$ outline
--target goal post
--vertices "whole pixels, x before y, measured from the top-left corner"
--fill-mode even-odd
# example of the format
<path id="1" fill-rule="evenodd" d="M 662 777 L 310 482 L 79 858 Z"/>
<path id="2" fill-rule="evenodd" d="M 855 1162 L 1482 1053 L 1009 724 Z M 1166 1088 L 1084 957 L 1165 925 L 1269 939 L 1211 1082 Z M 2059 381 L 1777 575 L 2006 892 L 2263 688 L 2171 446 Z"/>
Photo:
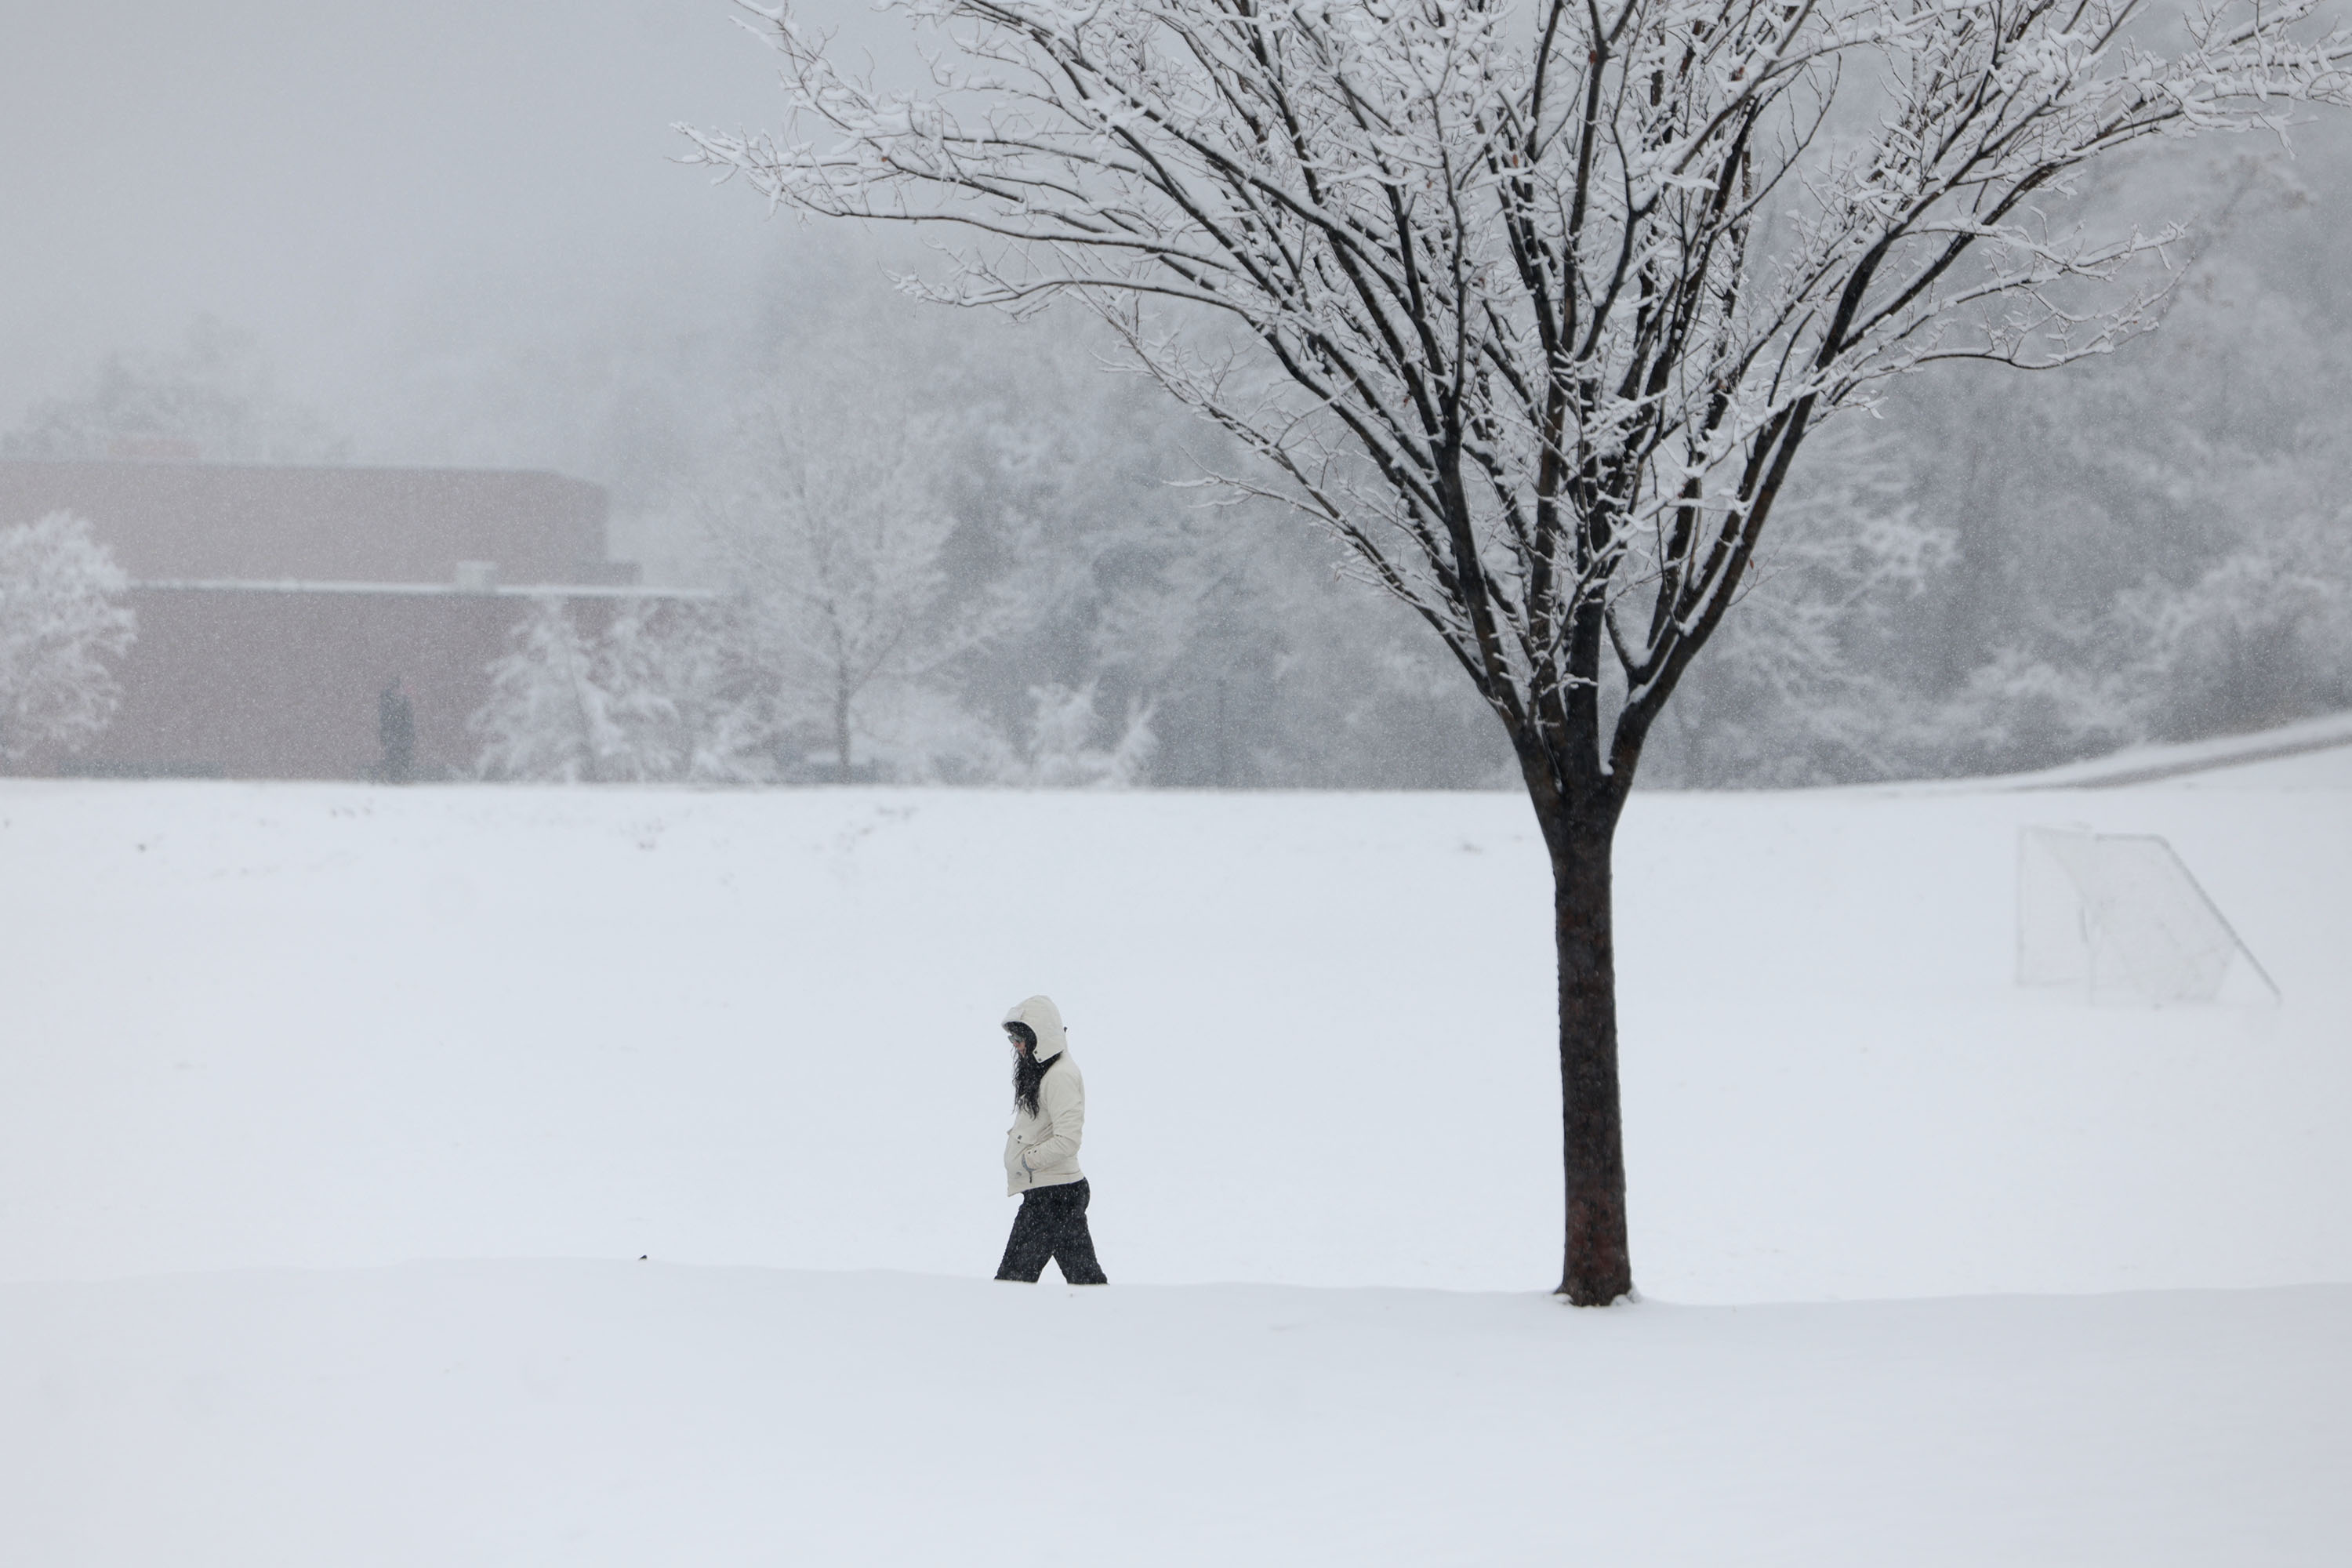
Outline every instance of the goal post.
<path id="1" fill-rule="evenodd" d="M 2078 986 L 2091 1002 L 2167 1004 L 2219 1000 L 2234 974 L 2244 973 L 2275 1002 L 2280 990 L 2166 840 L 2155 835 L 2112 835 L 2064 828 L 2029 826 L 2021 830 L 2018 852 L 2017 983 L 2024 986 Z"/>

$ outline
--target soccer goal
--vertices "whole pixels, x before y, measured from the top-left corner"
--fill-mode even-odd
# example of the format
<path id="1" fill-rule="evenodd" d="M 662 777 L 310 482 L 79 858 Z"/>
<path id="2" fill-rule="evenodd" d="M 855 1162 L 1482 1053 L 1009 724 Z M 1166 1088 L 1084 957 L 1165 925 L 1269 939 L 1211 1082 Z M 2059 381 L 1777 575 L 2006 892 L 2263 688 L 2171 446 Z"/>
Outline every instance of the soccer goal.
<path id="1" fill-rule="evenodd" d="M 2079 987 L 2093 1003 L 2208 1002 L 2240 994 L 2278 1000 L 2278 988 L 2165 839 L 2152 835 L 2105 835 L 2073 829 L 2025 827 L 2019 843 L 2017 979 L 2021 985 Z"/>

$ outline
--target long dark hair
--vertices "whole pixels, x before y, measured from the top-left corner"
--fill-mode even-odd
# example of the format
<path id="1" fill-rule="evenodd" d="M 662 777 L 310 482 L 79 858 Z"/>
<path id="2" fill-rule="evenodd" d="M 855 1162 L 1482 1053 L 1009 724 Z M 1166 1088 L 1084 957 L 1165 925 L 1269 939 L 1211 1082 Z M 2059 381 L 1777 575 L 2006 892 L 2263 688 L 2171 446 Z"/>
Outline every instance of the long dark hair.
<path id="1" fill-rule="evenodd" d="M 1015 1036 L 1027 1048 L 1015 1053 L 1013 1078 L 1015 1104 L 1032 1117 L 1040 1114 L 1039 1095 L 1043 1079 L 1052 1061 L 1039 1062 L 1035 1057 L 1036 1037 L 1027 1025 L 1016 1022 L 1006 1025 L 1008 1032 Z"/>

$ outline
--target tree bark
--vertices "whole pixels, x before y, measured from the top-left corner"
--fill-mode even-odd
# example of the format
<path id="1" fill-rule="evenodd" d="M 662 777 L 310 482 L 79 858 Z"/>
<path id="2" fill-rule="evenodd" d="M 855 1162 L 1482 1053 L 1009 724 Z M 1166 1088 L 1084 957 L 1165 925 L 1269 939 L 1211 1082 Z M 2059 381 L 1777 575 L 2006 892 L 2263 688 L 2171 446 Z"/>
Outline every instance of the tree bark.
<path id="1" fill-rule="evenodd" d="M 1566 1216 L 1563 1275 L 1557 1292 L 1579 1307 L 1607 1305 L 1632 1292 L 1618 1066 L 1612 878 L 1614 814 L 1608 821 L 1570 824 L 1552 838 Z"/>

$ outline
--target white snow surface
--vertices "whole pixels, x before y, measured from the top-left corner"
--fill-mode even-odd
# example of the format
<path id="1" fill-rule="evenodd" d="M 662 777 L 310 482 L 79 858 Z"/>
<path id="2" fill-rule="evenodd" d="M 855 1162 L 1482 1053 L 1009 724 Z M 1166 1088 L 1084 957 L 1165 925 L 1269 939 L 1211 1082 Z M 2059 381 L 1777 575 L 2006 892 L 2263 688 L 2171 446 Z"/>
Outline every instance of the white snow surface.
<path id="1" fill-rule="evenodd" d="M 2352 1555 L 2352 803 L 2325 756 L 2263 763 L 2263 775 L 2065 793 L 1937 788 L 1635 797 L 1619 843 L 1621 1000 L 1637 1304 L 1580 1313 L 1549 1300 L 1560 1226 L 1547 877 L 1526 805 L 1514 796 L 772 791 L 0 782 L 0 1485 L 13 1560 L 44 1567 L 1097 1562 L 1280 1563 L 2335 1564 Z M 2282 987 L 2283 1004 L 2118 1009 L 2011 984 L 2015 830 L 2027 822 L 2165 834 Z M 1091 1091 L 1085 1162 L 1108 1290 L 999 1285 L 1004 1005 L 1039 989 L 1061 1003 Z"/>
<path id="2" fill-rule="evenodd" d="M 2175 780 L 2200 787 L 2352 787 L 2352 713 L 2336 713 L 2253 731 L 2187 742 L 2138 744 L 2106 755 L 2027 774 L 1957 784 L 1951 787 L 1970 791 L 2000 784 L 2024 788 L 2105 787 Z"/>
<path id="3" fill-rule="evenodd" d="M 1547 1564 L 1580 1563 L 1788 1568 L 2215 1564 L 2338 1568 L 2346 1542 L 2347 1288 L 1729 1308 L 1643 1305 L 1580 1313 L 1540 1295 L 1226 1286 L 1023 1287 L 967 1279 L 575 1261 L 419 1264 L 386 1270 L 212 1274 L 119 1283 L 0 1287 L 10 1563 L 226 1568 L 509 1568 L 520 1564 Z"/>

